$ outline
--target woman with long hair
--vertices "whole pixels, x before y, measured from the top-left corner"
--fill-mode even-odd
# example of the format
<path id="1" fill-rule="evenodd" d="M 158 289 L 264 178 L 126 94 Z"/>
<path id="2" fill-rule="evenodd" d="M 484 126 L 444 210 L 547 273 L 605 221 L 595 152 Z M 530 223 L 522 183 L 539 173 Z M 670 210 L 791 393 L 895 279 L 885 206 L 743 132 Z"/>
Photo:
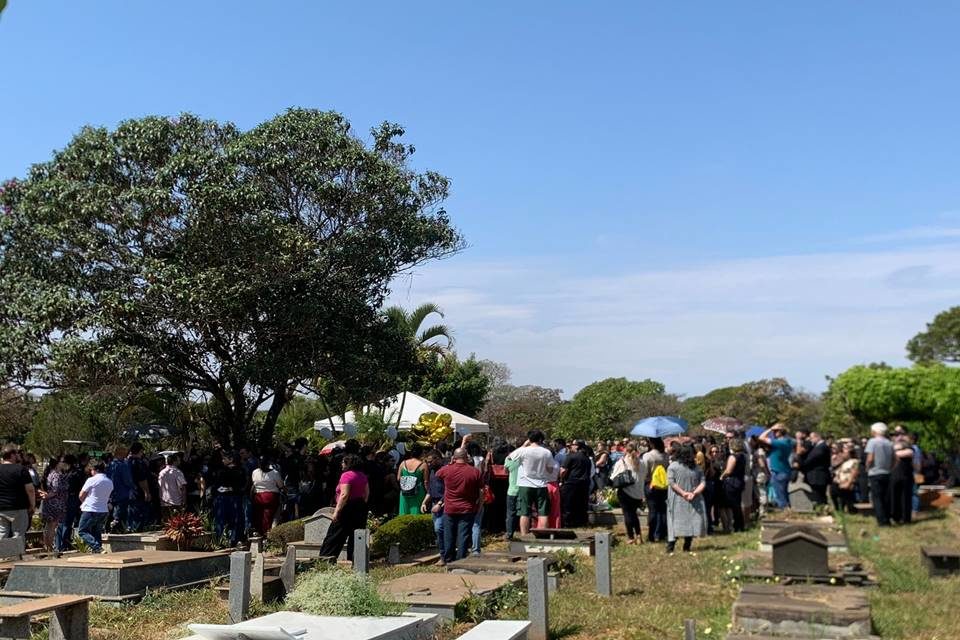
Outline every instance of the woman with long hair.
<path id="1" fill-rule="evenodd" d="M 429 482 L 429 469 L 422 459 L 423 453 L 423 447 L 417 443 L 413 443 L 408 449 L 408 457 L 399 466 L 396 475 L 400 487 L 399 508 L 399 515 L 415 515 L 420 514 L 420 509 L 427 492 L 426 488 Z"/>
<path id="2" fill-rule="evenodd" d="M 667 504 L 667 552 L 673 554 L 677 538 L 683 538 L 683 551 L 690 552 L 693 537 L 702 537 L 706 532 L 706 513 L 703 495 L 705 484 L 703 473 L 696 464 L 694 451 L 691 445 L 683 445 L 676 449 L 673 460 L 667 470 L 668 493 Z"/>
<path id="3" fill-rule="evenodd" d="M 744 514 L 741 505 L 742 494 L 744 490 L 747 461 L 743 440 L 739 438 L 734 438 L 729 443 L 730 450 L 726 460 L 724 469 L 719 478 L 722 486 L 725 508 L 731 511 L 734 532 L 740 532 L 744 530 Z"/>
<path id="4" fill-rule="evenodd" d="M 354 530 L 366 527 L 369 495 L 369 485 L 367 477 L 363 472 L 364 462 L 357 454 L 348 454 L 343 457 L 341 474 L 335 490 L 335 506 L 330 525 L 320 551 L 320 556 L 338 557 L 346 542 L 347 548 L 347 558 L 352 561 L 354 550 Z"/>
<path id="5" fill-rule="evenodd" d="M 643 539 L 638 511 L 642 505 L 644 494 L 644 480 L 646 475 L 636 444 L 629 442 L 625 448 L 624 455 L 615 463 L 611 475 L 611 483 L 617 490 L 618 499 L 623 515 L 628 539 L 627 544 L 643 543 Z"/>
<path id="6" fill-rule="evenodd" d="M 62 549 L 55 548 L 56 531 L 66 514 L 66 507 L 68 490 L 67 473 L 69 465 L 60 458 L 51 458 L 42 476 L 40 494 L 42 501 L 40 512 L 43 523 L 43 544 L 46 551 L 62 552 Z"/>

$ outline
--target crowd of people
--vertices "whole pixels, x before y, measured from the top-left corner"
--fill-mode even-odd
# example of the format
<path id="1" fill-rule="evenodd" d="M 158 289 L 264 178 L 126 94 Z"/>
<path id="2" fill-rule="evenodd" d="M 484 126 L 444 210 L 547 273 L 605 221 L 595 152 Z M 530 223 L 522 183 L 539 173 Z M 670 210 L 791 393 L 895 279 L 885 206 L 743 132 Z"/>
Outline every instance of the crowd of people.
<path id="1" fill-rule="evenodd" d="M 625 439 L 589 444 L 581 439 L 548 441 L 542 431 L 532 430 L 524 442 L 497 442 L 486 449 L 469 434 L 453 446 L 442 442 L 429 449 L 415 443 L 375 449 L 350 439 L 333 450 L 310 451 L 306 439 L 259 454 L 245 447 L 229 452 L 215 443 L 209 450 L 147 455 L 140 441 L 91 460 L 87 454 L 66 454 L 49 460 L 40 471 L 35 458 L 10 443 L 3 448 L 0 469 L 0 537 L 25 532 L 39 509 L 45 548 L 58 554 L 73 547 L 74 530 L 94 552 L 102 550 L 102 532 L 137 532 L 160 527 L 178 510 L 208 515 L 217 540 L 234 547 L 253 535 L 264 536 L 275 525 L 333 505 L 333 521 L 320 554 L 337 556 L 345 545 L 352 556 L 352 531 L 366 526 L 368 516 L 387 518 L 398 515 L 431 514 L 442 564 L 481 551 L 483 533 L 503 532 L 507 540 L 536 528 L 588 526 L 590 513 L 617 503 L 622 510 L 628 545 L 662 541 L 671 554 L 679 540 L 688 552 L 695 537 L 743 530 L 768 510 L 790 508 L 790 484 L 801 479 L 812 502 L 852 512 L 856 503 L 872 501 L 879 524 L 908 523 L 919 506 L 915 488 L 920 484 L 947 483 L 944 464 L 920 449 L 914 436 L 900 426 L 889 432 L 885 424 L 873 424 L 871 439 L 833 441 L 812 430 L 790 433 L 779 423 L 750 437 L 741 430 L 695 437 Z M 646 532 L 639 514 L 646 509 Z"/>

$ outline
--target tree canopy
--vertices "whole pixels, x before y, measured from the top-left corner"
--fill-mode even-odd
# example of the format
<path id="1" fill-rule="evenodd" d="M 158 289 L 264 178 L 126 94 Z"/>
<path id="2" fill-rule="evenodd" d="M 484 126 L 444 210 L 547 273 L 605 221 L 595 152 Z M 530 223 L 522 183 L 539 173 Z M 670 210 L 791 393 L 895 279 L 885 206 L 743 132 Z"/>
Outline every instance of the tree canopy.
<path id="1" fill-rule="evenodd" d="M 937 362 L 960 363 L 960 305 L 939 313 L 927 326 L 925 331 L 919 333 L 910 340 L 906 346 L 909 358 L 915 362 L 924 363 Z"/>
<path id="2" fill-rule="evenodd" d="M 920 366 L 901 368 L 874 365 L 852 367 L 833 379 L 826 394 L 826 423 L 837 430 L 846 429 L 849 435 L 866 435 L 866 425 L 878 421 L 902 421 L 918 432 L 924 445 L 949 451 L 960 442 L 960 370 L 942 365 Z"/>
<path id="3" fill-rule="evenodd" d="M 638 398 L 664 394 L 665 388 L 663 384 L 652 380 L 633 381 L 622 378 L 608 378 L 591 384 L 581 389 L 563 409 L 553 433 L 559 437 L 568 438 L 579 437 L 593 439 L 621 438 L 626 434 L 635 416 L 631 410 Z"/>
<path id="4" fill-rule="evenodd" d="M 508 384 L 501 384 L 491 391 L 478 418 L 489 424 L 492 432 L 505 437 L 522 438 L 530 429 L 538 429 L 548 432 L 553 431 L 562 408 L 561 390 L 529 385 L 516 386 Z"/>
<path id="5" fill-rule="evenodd" d="M 681 415 L 693 425 L 698 425 L 708 418 L 720 416 L 733 416 L 745 424 L 757 424 L 767 426 L 779 421 L 784 422 L 790 429 L 815 428 L 819 421 L 821 412 L 819 399 L 812 394 L 794 388 L 784 378 L 772 378 L 745 383 L 741 385 L 716 389 L 704 395 L 688 398 L 683 403 Z"/>
<path id="6" fill-rule="evenodd" d="M 414 172 L 408 163 L 414 147 L 399 142 L 404 130 L 388 122 L 372 130 L 369 147 L 354 135 L 347 120 L 337 113 L 293 108 L 249 131 L 186 114 L 176 118 L 150 117 L 122 122 L 115 130 L 87 127 L 49 161 L 34 166 L 25 179 L 6 182 L 0 201 L 0 376 L 52 386 L 95 385 L 102 379 L 119 379 L 145 386 L 166 387 L 208 398 L 217 409 L 214 429 L 234 445 L 250 438 L 258 428 L 261 442 L 269 442 L 279 413 L 301 381 L 321 377 L 361 393 L 371 378 L 403 372 L 415 358 L 409 343 L 380 313 L 391 279 L 411 266 L 458 251 L 463 242 L 440 205 L 448 194 L 448 180 L 435 172 Z"/>

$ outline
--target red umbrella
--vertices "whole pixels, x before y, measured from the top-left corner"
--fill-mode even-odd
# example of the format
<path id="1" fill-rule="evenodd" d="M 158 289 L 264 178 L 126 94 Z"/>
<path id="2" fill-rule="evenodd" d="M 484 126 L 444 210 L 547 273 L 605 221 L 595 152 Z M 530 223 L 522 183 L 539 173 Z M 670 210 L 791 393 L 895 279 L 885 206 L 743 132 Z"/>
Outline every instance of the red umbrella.
<path id="1" fill-rule="evenodd" d="M 336 449 L 345 447 L 346 442 L 342 440 L 338 440 L 327 444 L 320 450 L 320 455 L 329 455 L 333 454 Z"/>
<path id="2" fill-rule="evenodd" d="M 741 422 L 735 418 L 723 416 L 705 420 L 701 425 L 704 430 L 725 434 L 742 426 Z"/>

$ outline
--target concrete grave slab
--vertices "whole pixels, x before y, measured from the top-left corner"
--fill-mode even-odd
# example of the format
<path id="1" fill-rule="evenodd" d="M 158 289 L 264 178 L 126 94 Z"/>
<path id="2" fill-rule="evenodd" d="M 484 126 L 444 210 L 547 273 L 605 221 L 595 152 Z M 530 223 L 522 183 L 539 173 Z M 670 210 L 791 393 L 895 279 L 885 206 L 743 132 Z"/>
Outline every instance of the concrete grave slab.
<path id="1" fill-rule="evenodd" d="M 198 584 L 229 573 L 230 556 L 226 553 L 183 552 L 171 551 L 138 551 L 104 555 L 96 554 L 57 559 L 36 560 L 15 563 L 5 586 L 5 591 L 60 594 L 92 595 L 107 600 L 124 600 L 142 596 L 147 589 L 174 588 Z M 136 561 L 123 562 L 128 558 L 140 558 Z"/>
<path id="2" fill-rule="evenodd" d="M 241 622 L 233 626 L 236 630 L 279 627 L 288 630 L 306 630 L 305 634 L 299 637 L 305 640 L 342 640 L 346 638 L 353 640 L 425 640 L 433 638 L 439 621 L 435 615 L 408 615 L 384 617 L 346 617 L 318 616 L 297 612 L 282 611 Z M 202 635 L 193 635 L 183 640 L 206 640 Z"/>
<path id="3" fill-rule="evenodd" d="M 926 546 L 921 548 L 922 559 L 931 577 L 939 577 L 960 574 L 960 547 L 942 547 Z"/>
<path id="4" fill-rule="evenodd" d="M 787 527 L 802 526 L 823 535 L 825 539 L 829 553 L 849 553 L 846 536 L 833 525 L 823 524 L 812 522 L 784 521 L 772 521 L 763 523 L 761 531 L 761 536 L 759 550 L 769 552 L 773 550 L 773 543 L 780 529 Z"/>
<path id="5" fill-rule="evenodd" d="M 771 543 L 773 560 L 773 573 L 782 576 L 806 576 L 829 577 L 830 571 L 828 564 L 828 548 L 826 536 L 821 529 L 802 525 L 795 525 L 775 529 Z"/>
<path id="6" fill-rule="evenodd" d="M 808 637 L 827 639 L 863 638 L 870 635 L 872 628 L 868 595 L 864 590 L 852 587 L 792 586 L 757 584 L 744 584 L 740 594 L 733 607 L 733 625 L 735 629 L 755 634 Z"/>
<path id="7" fill-rule="evenodd" d="M 523 578 L 518 575 L 507 575 L 431 573 L 416 573 L 407 576 L 384 582 L 379 586 L 379 590 L 385 598 L 406 604 L 410 612 L 436 614 L 447 620 L 454 620 L 457 605 L 471 595 L 487 596 L 508 584 L 518 584 Z"/>

